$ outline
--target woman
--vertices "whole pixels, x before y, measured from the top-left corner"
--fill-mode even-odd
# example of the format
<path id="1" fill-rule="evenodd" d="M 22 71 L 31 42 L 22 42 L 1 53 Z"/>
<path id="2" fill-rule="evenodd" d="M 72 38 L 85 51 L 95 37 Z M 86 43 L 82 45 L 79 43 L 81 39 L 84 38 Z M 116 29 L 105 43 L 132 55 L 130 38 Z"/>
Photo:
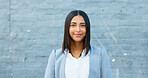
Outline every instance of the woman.
<path id="1" fill-rule="evenodd" d="M 64 37 L 63 44 L 61 49 L 53 50 L 52 51 L 49 57 L 47 67 L 46 69 L 44 78 L 112 78 L 111 70 L 110 65 L 109 59 L 106 51 L 105 48 L 101 47 L 95 47 L 92 45 L 90 45 L 90 23 L 89 19 L 87 15 L 84 11 L 78 10 L 73 10 L 75 11 L 71 11 L 67 16 L 65 22 Z"/>

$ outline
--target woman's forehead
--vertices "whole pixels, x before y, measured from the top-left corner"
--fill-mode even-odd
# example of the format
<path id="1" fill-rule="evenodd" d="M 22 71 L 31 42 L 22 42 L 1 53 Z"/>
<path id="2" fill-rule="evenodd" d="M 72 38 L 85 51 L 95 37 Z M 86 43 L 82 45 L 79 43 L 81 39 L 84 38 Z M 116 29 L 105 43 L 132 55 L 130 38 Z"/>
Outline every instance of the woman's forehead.
<path id="1" fill-rule="evenodd" d="M 79 15 L 75 16 L 74 16 L 71 21 L 71 23 L 79 23 L 77 22 L 81 23 L 85 23 L 85 21 L 83 17 Z"/>

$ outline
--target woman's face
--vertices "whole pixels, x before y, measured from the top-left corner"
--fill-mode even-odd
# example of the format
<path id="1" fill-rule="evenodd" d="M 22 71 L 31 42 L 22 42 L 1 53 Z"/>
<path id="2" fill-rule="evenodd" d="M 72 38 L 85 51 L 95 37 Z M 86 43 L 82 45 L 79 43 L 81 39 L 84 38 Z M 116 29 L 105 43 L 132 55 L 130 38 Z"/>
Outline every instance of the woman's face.
<path id="1" fill-rule="evenodd" d="M 75 16 L 74 16 L 71 21 L 69 31 L 71 37 L 75 42 L 79 42 L 83 41 L 84 37 L 86 36 L 86 32 L 85 21 L 83 17 L 79 15 Z"/>

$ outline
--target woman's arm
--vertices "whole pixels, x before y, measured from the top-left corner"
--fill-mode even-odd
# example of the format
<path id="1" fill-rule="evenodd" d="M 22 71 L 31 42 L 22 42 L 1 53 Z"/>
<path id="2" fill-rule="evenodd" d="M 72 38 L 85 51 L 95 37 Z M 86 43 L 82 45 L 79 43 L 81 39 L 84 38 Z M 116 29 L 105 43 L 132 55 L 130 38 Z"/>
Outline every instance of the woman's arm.
<path id="1" fill-rule="evenodd" d="M 52 50 L 52 51 L 49 57 L 48 62 L 45 73 L 44 78 L 55 78 L 55 50 Z"/>
<path id="2" fill-rule="evenodd" d="M 102 59 L 101 72 L 101 78 L 112 78 L 112 76 L 110 64 L 108 56 L 105 48 L 102 48 Z"/>

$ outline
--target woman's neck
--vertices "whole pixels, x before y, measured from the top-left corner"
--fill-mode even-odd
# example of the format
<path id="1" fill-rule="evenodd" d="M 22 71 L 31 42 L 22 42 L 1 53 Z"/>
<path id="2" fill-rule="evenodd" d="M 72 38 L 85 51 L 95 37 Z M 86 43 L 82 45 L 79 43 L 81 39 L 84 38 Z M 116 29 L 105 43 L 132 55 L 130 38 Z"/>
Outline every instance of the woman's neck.
<path id="1" fill-rule="evenodd" d="M 81 42 L 75 42 L 71 41 L 71 46 L 70 44 L 71 50 L 71 52 L 72 56 L 78 59 L 79 58 L 81 53 L 82 53 L 83 49 L 83 41 Z"/>

